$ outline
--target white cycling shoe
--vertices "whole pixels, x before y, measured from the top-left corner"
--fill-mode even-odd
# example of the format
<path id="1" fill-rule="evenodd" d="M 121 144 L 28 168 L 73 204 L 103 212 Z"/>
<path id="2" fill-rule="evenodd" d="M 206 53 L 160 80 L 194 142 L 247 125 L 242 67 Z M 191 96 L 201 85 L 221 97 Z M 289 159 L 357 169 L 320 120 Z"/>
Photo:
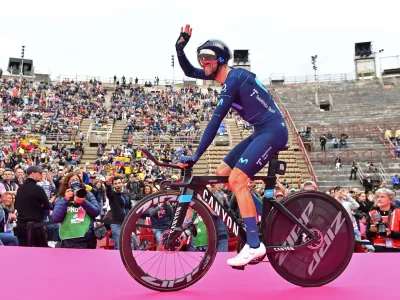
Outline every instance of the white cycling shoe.
<path id="1" fill-rule="evenodd" d="M 239 254 L 235 257 L 227 260 L 227 264 L 233 267 L 239 267 L 247 265 L 249 262 L 253 260 L 261 257 L 266 254 L 266 249 L 264 244 L 260 242 L 260 246 L 257 248 L 252 248 L 247 244 L 243 247 Z"/>

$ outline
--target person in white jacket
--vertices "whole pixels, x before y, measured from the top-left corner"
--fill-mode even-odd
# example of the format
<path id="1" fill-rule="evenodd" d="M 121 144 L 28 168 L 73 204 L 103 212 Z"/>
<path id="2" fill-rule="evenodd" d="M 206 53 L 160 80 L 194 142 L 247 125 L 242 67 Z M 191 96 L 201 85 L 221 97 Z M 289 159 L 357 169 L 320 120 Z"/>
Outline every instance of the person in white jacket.
<path id="1" fill-rule="evenodd" d="M 354 216 L 352 212 L 356 210 L 359 208 L 359 204 L 353 199 L 351 195 L 346 189 L 342 188 L 336 194 L 335 198 L 341 203 L 348 213 L 349 214 L 353 224 L 355 236 L 356 239 L 361 239 L 361 235 Z"/>

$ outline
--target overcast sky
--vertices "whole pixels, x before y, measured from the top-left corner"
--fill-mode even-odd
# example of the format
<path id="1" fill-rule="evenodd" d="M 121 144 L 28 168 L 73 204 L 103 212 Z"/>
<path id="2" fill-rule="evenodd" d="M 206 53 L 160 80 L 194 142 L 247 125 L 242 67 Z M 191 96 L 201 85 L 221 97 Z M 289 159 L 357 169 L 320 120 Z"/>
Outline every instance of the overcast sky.
<path id="1" fill-rule="evenodd" d="M 144 78 L 172 78 L 171 55 L 176 53 L 174 46 L 182 26 L 189 22 L 193 28 L 193 35 L 185 50 L 191 62 L 197 66 L 196 49 L 199 44 L 210 38 L 218 38 L 226 42 L 232 49 L 249 49 L 252 69 L 260 79 L 268 79 L 271 73 L 279 73 L 288 76 L 313 74 L 310 55 L 318 54 L 318 74 L 345 73 L 354 72 L 354 42 L 372 41 L 374 50 L 385 49 L 383 56 L 400 55 L 400 27 L 398 15 L 400 11 L 400 0 L 369 1 L 348 0 L 324 1 L 295 1 L 291 0 L 273 1 L 202 0 L 198 1 L 180 0 L 150 0 L 146 1 L 110 0 L 36 0 L 2 1 L 0 10 L 0 67 L 6 68 L 9 57 L 19 57 L 21 46 L 26 45 L 26 58 L 33 59 L 36 71 L 58 74 L 101 76 L 120 76 Z M 385 59 L 383 63 L 397 68 L 397 59 Z M 176 62 L 175 78 L 183 78 L 183 73 Z"/>

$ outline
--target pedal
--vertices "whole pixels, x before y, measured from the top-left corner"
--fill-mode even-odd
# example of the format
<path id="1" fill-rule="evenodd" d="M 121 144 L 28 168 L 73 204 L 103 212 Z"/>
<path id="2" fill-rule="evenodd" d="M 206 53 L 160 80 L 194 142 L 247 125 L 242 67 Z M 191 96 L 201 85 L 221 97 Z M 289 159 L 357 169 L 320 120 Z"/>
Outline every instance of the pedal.
<path id="1" fill-rule="evenodd" d="M 245 268 L 245 266 L 232 266 L 233 269 L 238 270 L 242 270 L 242 272 Z"/>

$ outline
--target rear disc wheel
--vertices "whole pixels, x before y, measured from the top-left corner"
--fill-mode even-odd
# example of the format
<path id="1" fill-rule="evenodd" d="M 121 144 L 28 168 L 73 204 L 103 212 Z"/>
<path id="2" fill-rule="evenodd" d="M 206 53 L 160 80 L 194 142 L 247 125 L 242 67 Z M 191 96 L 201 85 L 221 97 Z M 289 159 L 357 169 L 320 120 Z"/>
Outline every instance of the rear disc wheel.
<path id="1" fill-rule="evenodd" d="M 285 207 L 314 233 L 318 238 L 296 251 L 284 251 L 276 253 L 268 253 L 267 255 L 271 264 L 280 276 L 293 284 L 305 287 L 314 287 L 324 285 L 334 280 L 345 270 L 351 259 L 354 249 L 355 240 L 354 235 L 354 228 L 350 217 L 342 205 L 335 199 L 325 193 L 314 191 L 303 191 L 288 196 L 283 203 Z M 278 210 L 274 208 L 266 222 L 265 240 L 268 246 L 274 245 L 278 247 L 298 245 L 310 239 L 301 229 Z"/>

